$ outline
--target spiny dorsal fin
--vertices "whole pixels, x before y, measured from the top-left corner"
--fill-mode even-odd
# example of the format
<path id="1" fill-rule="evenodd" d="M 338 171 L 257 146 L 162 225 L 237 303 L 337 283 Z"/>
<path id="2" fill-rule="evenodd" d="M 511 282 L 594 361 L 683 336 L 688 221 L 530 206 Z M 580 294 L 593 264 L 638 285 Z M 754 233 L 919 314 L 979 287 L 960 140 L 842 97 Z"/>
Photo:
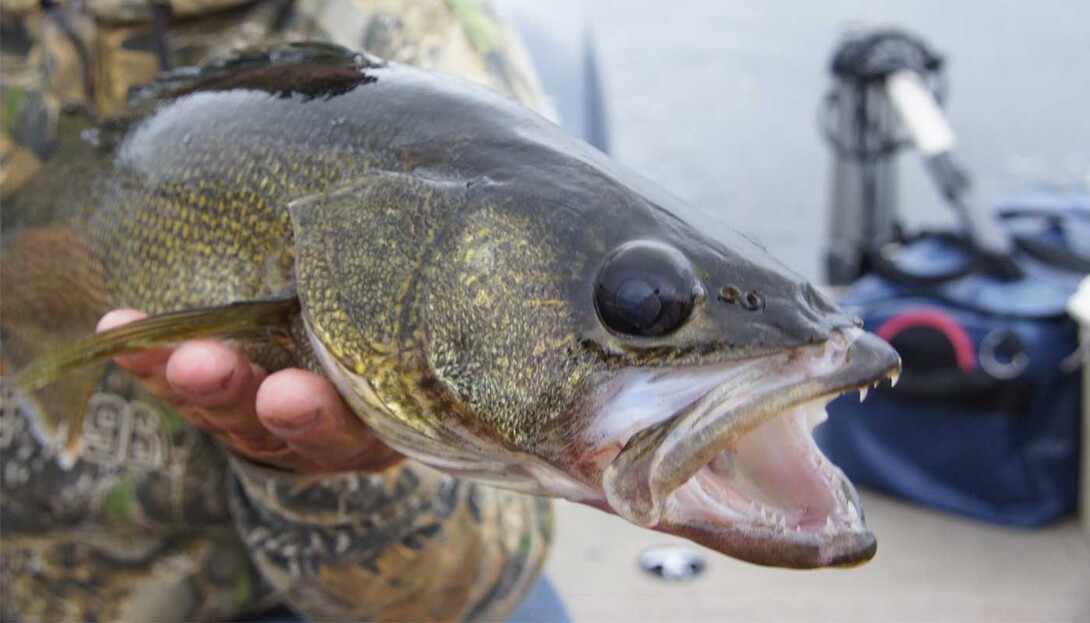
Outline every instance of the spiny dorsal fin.
<path id="1" fill-rule="evenodd" d="M 171 97 L 198 90 L 224 90 L 224 81 L 239 80 L 238 76 L 252 70 L 272 69 L 301 65 L 349 69 L 365 76 L 365 70 L 384 66 L 385 62 L 374 56 L 332 44 L 316 42 L 301 42 L 240 49 L 195 66 L 182 67 L 165 72 L 155 81 L 134 91 L 129 99 L 130 106 L 136 106 L 148 101 Z M 297 84 L 296 89 L 305 94 L 306 88 L 299 89 Z"/>
<path id="2" fill-rule="evenodd" d="M 41 388 L 70 372 L 83 367 L 104 361 L 119 354 L 151 348 L 198 337 L 266 339 L 286 335 L 291 317 L 299 311 L 299 300 L 294 296 L 283 298 L 232 303 L 227 305 L 186 310 L 153 316 L 85 338 L 59 351 L 33 361 L 5 380 L 3 384 L 13 390 L 27 392 Z"/>

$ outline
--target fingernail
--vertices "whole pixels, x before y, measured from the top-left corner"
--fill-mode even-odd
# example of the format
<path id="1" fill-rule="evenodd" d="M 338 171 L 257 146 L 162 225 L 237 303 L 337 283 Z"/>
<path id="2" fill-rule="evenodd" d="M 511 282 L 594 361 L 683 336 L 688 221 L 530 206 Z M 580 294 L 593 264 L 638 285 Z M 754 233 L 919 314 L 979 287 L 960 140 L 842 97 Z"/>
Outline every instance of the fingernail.
<path id="1" fill-rule="evenodd" d="M 295 414 L 289 417 L 272 417 L 266 416 L 261 419 L 267 427 L 275 429 L 277 433 L 289 435 L 298 435 L 309 431 L 316 427 L 322 419 L 322 413 L 321 409 L 314 409 L 303 413 Z"/>
<path id="2" fill-rule="evenodd" d="M 187 394 L 206 395 L 214 395 L 222 392 L 228 389 L 232 381 L 235 374 L 235 367 L 229 366 L 224 370 L 208 376 L 214 377 L 214 382 L 210 383 L 188 383 L 186 378 L 171 378 L 170 381 L 172 386 L 179 391 Z M 177 373 L 170 376 L 175 377 L 179 376 Z"/>
<path id="3" fill-rule="evenodd" d="M 109 312 L 100 318 L 96 326 L 96 332 L 101 332 L 115 328 L 145 318 L 147 314 L 129 309 L 117 309 Z"/>

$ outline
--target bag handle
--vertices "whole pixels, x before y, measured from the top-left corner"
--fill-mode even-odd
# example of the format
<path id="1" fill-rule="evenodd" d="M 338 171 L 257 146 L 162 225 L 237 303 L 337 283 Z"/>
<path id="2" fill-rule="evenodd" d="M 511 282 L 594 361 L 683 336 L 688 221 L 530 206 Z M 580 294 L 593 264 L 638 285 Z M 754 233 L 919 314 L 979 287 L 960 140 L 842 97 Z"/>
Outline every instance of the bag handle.
<path id="1" fill-rule="evenodd" d="M 904 245 L 926 237 L 940 240 L 945 243 L 963 250 L 966 254 L 967 259 L 963 266 L 945 272 L 929 274 L 919 274 L 910 272 L 902 268 L 895 259 L 888 258 L 882 249 L 869 248 L 867 255 L 871 270 L 888 280 L 918 287 L 931 287 L 961 278 L 979 270 L 980 264 L 974 246 L 961 234 L 945 231 L 931 232 L 926 230 L 906 239 Z"/>
<path id="2" fill-rule="evenodd" d="M 961 233 L 925 231 L 906 239 L 904 245 L 926 237 L 940 240 L 963 251 L 967 258 L 965 263 L 957 268 L 939 273 L 922 275 L 905 270 L 895 260 L 888 257 L 880 249 L 870 248 L 867 255 L 872 269 L 881 276 L 892 281 L 923 288 L 937 286 L 963 277 L 975 272 L 984 272 L 992 274 L 988 264 L 989 258 L 981 254 L 973 242 Z M 1090 256 L 1079 254 L 1073 249 L 1060 243 L 1014 234 L 1010 237 L 1018 251 L 1052 267 L 1071 272 L 1090 274 Z M 1005 221 L 1017 218 L 1035 217 L 1053 220 L 1059 222 L 1069 219 L 1070 215 L 1057 211 L 1017 210 L 1006 210 L 999 213 L 999 217 Z"/>
<path id="3" fill-rule="evenodd" d="M 1083 273 L 1090 273 L 1090 256 L 1079 254 L 1073 249 L 1064 245 L 1024 236 L 1014 235 L 1013 239 L 1019 250 L 1047 264 L 1066 270 Z M 1062 229 L 1064 222 L 1072 218 L 1072 214 L 1059 210 L 1040 210 L 1021 208 L 1000 210 L 999 217 L 1004 221 L 1008 221 L 1023 218 L 1035 218 L 1049 221 L 1056 227 Z"/>

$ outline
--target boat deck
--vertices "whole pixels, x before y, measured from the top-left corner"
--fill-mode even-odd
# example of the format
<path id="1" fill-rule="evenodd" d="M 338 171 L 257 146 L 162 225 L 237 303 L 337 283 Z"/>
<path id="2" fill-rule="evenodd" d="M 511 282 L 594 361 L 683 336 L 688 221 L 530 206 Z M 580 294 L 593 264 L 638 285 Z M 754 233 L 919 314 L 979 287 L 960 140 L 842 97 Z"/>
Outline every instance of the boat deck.
<path id="1" fill-rule="evenodd" d="M 576 623 L 607 621 L 823 621 L 1090 621 L 1090 535 L 1083 535 L 1074 516 L 1045 529 L 1029 531 L 994 526 L 941 513 L 866 491 L 862 492 L 867 521 L 879 540 L 878 554 L 869 564 L 851 569 L 800 571 L 762 568 L 699 549 L 707 565 L 703 574 L 685 582 L 667 582 L 642 570 L 636 560 L 647 548 L 667 544 L 688 544 L 685 540 L 640 529 L 594 509 L 558 502 L 556 542 L 545 570 Z"/>

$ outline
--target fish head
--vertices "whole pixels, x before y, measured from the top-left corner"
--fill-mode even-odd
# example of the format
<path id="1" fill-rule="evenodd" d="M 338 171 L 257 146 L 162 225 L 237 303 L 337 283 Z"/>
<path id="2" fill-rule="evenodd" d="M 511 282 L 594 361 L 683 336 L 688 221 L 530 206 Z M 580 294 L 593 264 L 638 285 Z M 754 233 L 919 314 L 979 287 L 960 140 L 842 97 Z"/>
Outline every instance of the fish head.
<path id="1" fill-rule="evenodd" d="M 806 567 L 853 564 L 869 559 L 876 550 L 875 538 L 865 525 L 855 489 L 814 443 L 812 430 L 826 418 L 825 404 L 844 391 L 866 388 L 899 370 L 899 357 L 883 340 L 861 330 L 858 321 L 777 261 L 758 243 L 616 170 L 610 179 L 570 185 L 562 193 L 537 202 L 535 213 L 546 213 L 545 205 L 567 204 L 575 224 L 538 228 L 533 239 L 560 248 L 553 274 L 566 274 L 564 305 L 554 300 L 550 314 L 562 313 L 571 324 L 540 320 L 546 315 L 528 308 L 519 311 L 525 333 L 517 341 L 537 347 L 505 354 L 522 360 L 521 366 L 552 396 L 564 395 L 566 402 L 549 411 L 547 424 L 528 416 L 540 432 L 523 440 L 518 450 L 545 459 L 549 465 L 593 491 L 571 496 L 642 526 L 678 534 L 735 557 L 775 566 Z M 511 341 L 481 327 L 483 342 Z M 511 256 L 513 266 L 533 264 Z M 559 328 L 543 336 L 535 332 L 552 326 Z M 535 405 L 541 394 L 523 397 Z M 523 292 L 526 300 L 542 294 Z"/>
<path id="2" fill-rule="evenodd" d="M 553 131 L 496 113 L 474 125 L 474 141 L 464 149 L 444 148 L 430 162 L 424 147 L 384 183 L 400 190 L 381 195 L 383 206 L 411 206 L 391 228 L 371 219 L 354 232 L 350 212 L 334 218 L 333 242 L 308 245 L 322 250 L 342 310 L 330 316 L 315 311 L 330 297 L 307 294 L 306 244 L 302 244 L 300 294 L 315 350 L 348 402 L 391 446 L 411 457 L 458 476 L 536 494 L 567 498 L 616 514 L 635 524 L 688 538 L 725 554 L 760 564 L 803 568 L 861 563 L 877 549 L 852 485 L 815 445 L 811 431 L 826 418 L 825 405 L 840 393 L 869 387 L 900 370 L 896 352 L 755 242 L 667 194 L 637 175 Z M 405 265 L 401 272 L 374 278 L 375 265 L 352 262 L 354 251 L 327 252 L 365 244 L 364 239 L 386 241 L 382 265 Z M 354 326 L 361 336 L 386 335 L 365 363 L 347 361 L 352 349 L 332 327 Z M 345 204 L 375 204 L 374 183 L 344 196 Z M 292 213 L 304 235 L 312 207 Z M 443 118 L 449 125 L 460 109 L 449 104 Z M 417 236 L 400 244 L 388 244 L 408 231 Z M 374 300 L 397 301 L 385 309 Z"/>
<path id="3" fill-rule="evenodd" d="M 876 546 L 850 482 L 816 447 L 811 431 L 826 418 L 825 405 L 840 393 L 868 387 L 898 370 L 900 361 L 892 349 L 748 238 L 722 230 L 714 238 L 665 208 L 629 191 L 604 193 L 601 178 L 581 196 L 571 188 L 544 196 L 514 180 L 478 182 L 483 188 L 460 191 L 460 204 L 476 205 L 436 238 L 411 310 L 399 309 L 408 323 L 397 373 L 356 374 L 318 343 L 334 379 L 359 413 L 397 450 L 453 474 L 527 492 L 568 498 L 611 512 L 639 525 L 681 535 L 734 557 L 768 565 L 802 567 L 854 564 L 871 558 Z M 609 209 L 546 211 L 541 202 L 597 202 Z M 518 199 L 521 209 L 505 209 Z"/>
<path id="4" fill-rule="evenodd" d="M 611 250 L 597 258 L 597 273 L 584 277 L 583 296 L 593 302 L 595 315 L 584 318 L 583 344 L 606 364 L 596 370 L 578 409 L 579 432 L 564 440 L 573 469 L 599 488 L 604 499 L 590 501 L 637 524 L 686 537 L 737 558 L 775 566 L 808 567 L 855 564 L 873 557 L 877 543 L 863 521 L 859 499 L 852 485 L 815 445 L 812 430 L 826 419 L 825 404 L 843 392 L 867 387 L 900 369 L 898 356 L 884 341 L 860 329 L 858 321 L 835 306 L 809 284 L 774 261 L 763 248 L 742 236 L 721 233 L 713 239 L 692 226 L 662 216 L 654 229 L 630 225 Z"/>

